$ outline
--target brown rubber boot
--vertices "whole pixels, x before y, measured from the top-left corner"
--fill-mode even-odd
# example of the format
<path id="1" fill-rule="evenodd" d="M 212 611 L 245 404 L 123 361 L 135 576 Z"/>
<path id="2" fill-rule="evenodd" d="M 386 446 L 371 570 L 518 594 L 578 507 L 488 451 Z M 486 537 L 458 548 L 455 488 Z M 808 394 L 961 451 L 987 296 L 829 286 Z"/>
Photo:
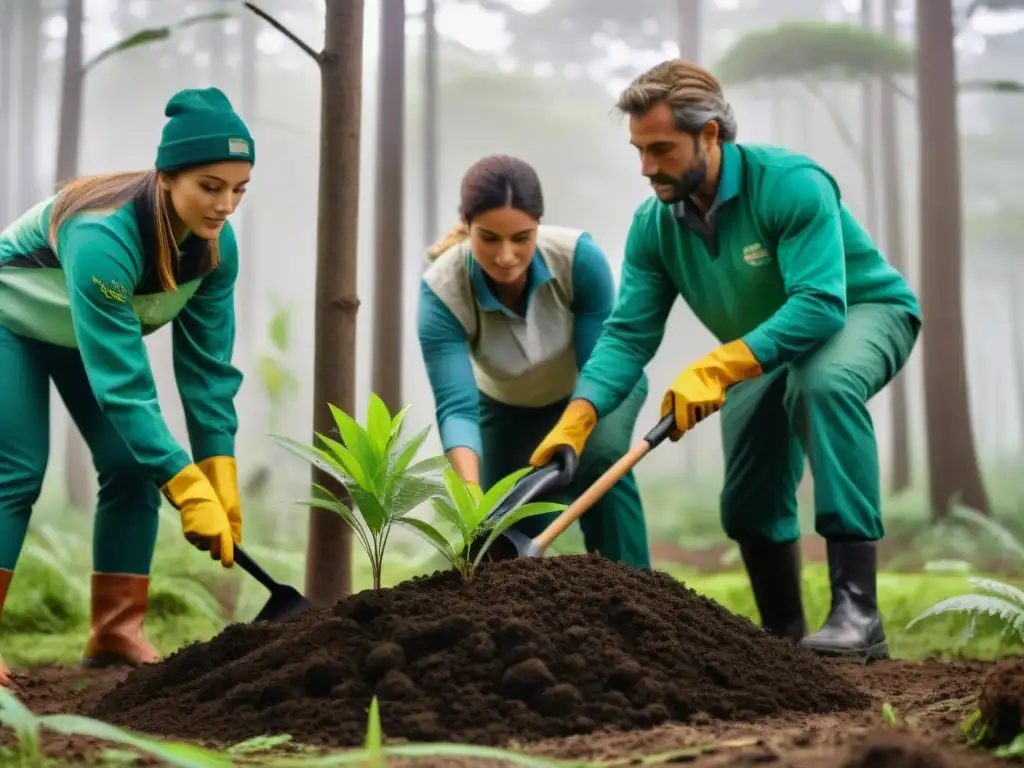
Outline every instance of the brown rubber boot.
<path id="1" fill-rule="evenodd" d="M 13 571 L 10 570 L 0 569 L 0 615 L 2 615 L 3 606 L 5 602 L 9 586 L 13 576 Z M 10 688 L 12 684 L 9 669 L 0 656 L 0 687 Z"/>
<path id="2" fill-rule="evenodd" d="M 135 666 L 160 660 L 159 654 L 143 635 L 143 624 L 148 605 L 149 577 L 138 575 L 93 573 L 91 587 L 91 628 L 83 659 L 84 665 L 95 669 L 112 666 Z"/>

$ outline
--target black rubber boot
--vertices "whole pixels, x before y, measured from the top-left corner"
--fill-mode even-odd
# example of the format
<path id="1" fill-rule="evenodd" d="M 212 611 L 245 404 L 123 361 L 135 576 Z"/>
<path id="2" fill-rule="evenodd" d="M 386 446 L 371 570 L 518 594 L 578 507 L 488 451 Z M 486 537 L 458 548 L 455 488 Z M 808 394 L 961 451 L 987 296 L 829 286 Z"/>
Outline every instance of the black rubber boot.
<path id="1" fill-rule="evenodd" d="M 878 610 L 876 592 L 877 551 L 875 542 L 849 542 L 827 541 L 827 551 L 831 588 L 831 606 L 829 615 L 821 629 L 805 638 L 800 645 L 823 656 L 842 657 L 867 662 L 889 658 L 882 618 Z"/>
<path id="2" fill-rule="evenodd" d="M 807 633 L 801 594 L 801 558 L 800 541 L 785 544 L 741 542 L 740 549 L 762 621 L 762 627 L 769 634 L 798 643 Z"/>

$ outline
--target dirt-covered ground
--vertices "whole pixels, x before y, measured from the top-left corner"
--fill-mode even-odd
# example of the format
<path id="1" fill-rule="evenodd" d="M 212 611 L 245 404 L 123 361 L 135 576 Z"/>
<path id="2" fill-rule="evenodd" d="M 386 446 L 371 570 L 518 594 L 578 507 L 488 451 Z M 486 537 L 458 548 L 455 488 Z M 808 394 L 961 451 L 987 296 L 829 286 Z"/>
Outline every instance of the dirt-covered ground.
<path id="1" fill-rule="evenodd" d="M 830 662 L 773 637 L 665 574 L 632 569 L 593 555 L 507 561 L 483 568 L 470 583 L 451 571 L 348 597 L 334 605 L 278 623 L 236 624 L 205 643 L 192 645 L 135 672 L 86 673 L 76 669 L 38 669 L 16 677 L 23 700 L 33 711 L 82 713 L 143 733 L 225 747 L 255 737 L 290 734 L 295 742 L 325 750 L 361 746 L 365 737 L 367 705 L 377 697 L 384 736 L 392 741 L 473 743 L 595 763 L 663 754 L 663 764 L 818 766 L 911 766 L 1006 765 L 965 744 L 960 726 L 981 701 L 1007 739 L 1019 731 L 1024 701 L 1024 662 L 947 664 L 896 661 L 870 665 Z M 76 759 L 98 754 L 98 745 L 87 740 L 47 738 L 48 753 Z M 416 763 L 452 767 L 470 763 L 449 758 Z M 895 726 L 882 718 L 885 703 L 895 712 Z M 986 672 L 998 669 L 985 689 Z"/>
<path id="2" fill-rule="evenodd" d="M 666 724 L 646 731 L 592 734 L 521 746 L 528 752 L 555 757 L 599 760 L 665 753 L 665 765 L 683 764 L 704 767 L 769 765 L 798 767 L 855 766 L 886 768 L 905 766 L 936 768 L 963 766 L 1006 766 L 1006 762 L 963 744 L 959 725 L 973 710 L 988 663 L 890 662 L 869 665 L 835 665 L 841 674 L 873 697 L 871 707 L 833 715 L 776 715 L 754 723 L 734 723 L 699 719 L 691 725 Z M 42 668 L 15 674 L 24 702 L 37 713 L 76 712 L 125 675 L 125 671 L 89 672 L 74 668 Z M 78 762 L 96 756 L 103 745 L 91 740 L 45 735 L 44 746 L 47 754 Z M 415 766 L 486 768 L 488 762 L 448 759 L 415 761 Z M 895 728 L 883 726 L 882 704 L 891 704 L 901 724 Z"/>

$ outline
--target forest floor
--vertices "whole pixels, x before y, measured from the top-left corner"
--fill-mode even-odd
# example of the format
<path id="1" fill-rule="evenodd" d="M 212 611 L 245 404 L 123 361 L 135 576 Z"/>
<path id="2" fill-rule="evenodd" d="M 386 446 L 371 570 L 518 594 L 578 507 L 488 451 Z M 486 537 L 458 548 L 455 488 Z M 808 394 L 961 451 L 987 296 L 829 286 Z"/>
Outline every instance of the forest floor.
<path id="1" fill-rule="evenodd" d="M 834 667 L 872 697 L 871 706 L 842 713 L 819 715 L 788 714 L 741 723 L 699 718 L 688 724 L 666 724 L 646 731 L 608 732 L 509 746 L 523 753 L 594 765 L 659 765 L 684 764 L 702 767 L 767 765 L 800 768 L 815 766 L 890 766 L 927 766 L 931 768 L 1006 765 L 1003 761 L 965 743 L 960 726 L 974 710 L 988 662 L 890 661 L 868 665 L 836 663 Z M 128 673 L 124 670 L 89 671 L 73 667 L 47 667 L 15 672 L 16 693 L 35 714 L 77 713 Z M 123 756 L 124 747 L 89 738 L 58 735 L 43 731 L 42 749 L 56 764 L 101 764 L 110 760 L 112 751 Z M 504 764 L 492 760 L 446 757 L 393 761 L 391 765 L 482 768 Z M 245 762 L 273 762 L 274 753 L 251 754 Z M 890 705 L 895 715 L 895 724 L 883 721 L 883 705 Z M 165 765 L 158 760 L 141 759 L 135 765 Z M 13 734 L 8 734 L 2 742 L 13 748 Z M 205 744 L 223 748 L 229 745 Z"/>

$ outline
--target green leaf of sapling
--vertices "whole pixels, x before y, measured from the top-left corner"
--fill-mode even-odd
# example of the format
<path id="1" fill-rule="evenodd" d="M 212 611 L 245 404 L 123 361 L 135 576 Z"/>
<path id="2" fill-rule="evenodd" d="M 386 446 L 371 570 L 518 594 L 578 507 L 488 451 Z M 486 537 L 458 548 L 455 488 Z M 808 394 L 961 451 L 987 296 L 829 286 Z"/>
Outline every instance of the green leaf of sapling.
<path id="1" fill-rule="evenodd" d="M 367 408 L 366 431 L 370 442 L 379 460 L 383 461 L 386 454 L 391 431 L 392 417 L 384 401 L 377 395 L 371 391 Z"/>

